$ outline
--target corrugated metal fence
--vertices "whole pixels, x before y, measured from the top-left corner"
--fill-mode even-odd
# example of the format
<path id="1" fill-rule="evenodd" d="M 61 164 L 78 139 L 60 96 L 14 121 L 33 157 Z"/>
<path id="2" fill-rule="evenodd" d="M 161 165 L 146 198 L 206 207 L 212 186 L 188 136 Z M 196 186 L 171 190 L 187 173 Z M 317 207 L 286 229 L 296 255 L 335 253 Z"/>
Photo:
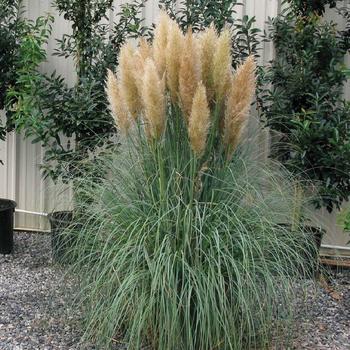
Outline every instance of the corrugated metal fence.
<path id="1" fill-rule="evenodd" d="M 18 204 L 19 209 L 36 212 L 48 212 L 59 209 L 65 209 L 68 201 L 64 199 L 69 197 L 69 190 L 60 184 L 55 186 L 48 180 L 43 180 L 40 174 L 39 165 L 42 161 L 43 151 L 39 144 L 34 145 L 28 140 L 24 140 L 21 135 L 9 134 L 6 141 L 0 143 L 0 157 L 4 162 L 5 166 L 0 166 L 0 197 L 14 199 Z M 59 16 L 51 6 L 52 1 L 44 0 L 25 0 L 26 16 L 32 19 L 49 12 L 55 15 L 55 21 L 52 36 L 47 48 L 48 56 L 48 62 L 43 65 L 43 71 L 48 72 L 57 71 L 72 82 L 74 77 L 71 61 L 57 57 L 52 56 L 55 46 L 55 39 L 71 30 L 69 23 Z M 244 0 L 242 6 L 237 6 L 237 17 L 241 17 L 245 14 L 256 17 L 256 27 L 266 29 L 266 18 L 275 16 L 280 8 L 281 0 Z M 335 224 L 335 215 L 331 216 L 323 212 L 315 214 L 327 227 L 330 233 L 323 243 L 338 246 L 346 246 L 347 237 Z M 48 230 L 48 224 L 46 219 L 37 215 L 16 213 L 16 228 L 40 230 Z M 155 21 L 158 13 L 158 1 L 148 0 L 143 12 L 146 24 L 150 24 Z M 273 47 L 265 42 L 261 59 L 266 62 L 273 57 Z M 116 0 L 114 12 L 109 14 L 111 22 L 119 10 L 121 4 L 128 1 Z M 349 4 L 348 0 L 343 2 Z"/>

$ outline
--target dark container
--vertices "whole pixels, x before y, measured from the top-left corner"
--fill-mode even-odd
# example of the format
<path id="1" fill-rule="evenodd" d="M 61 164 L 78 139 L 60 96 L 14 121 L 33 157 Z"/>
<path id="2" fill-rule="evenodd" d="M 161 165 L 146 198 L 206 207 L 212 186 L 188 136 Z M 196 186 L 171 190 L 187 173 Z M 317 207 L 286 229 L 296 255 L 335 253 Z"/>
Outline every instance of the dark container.
<path id="1" fill-rule="evenodd" d="M 319 253 L 321 246 L 322 239 L 326 232 L 324 229 L 317 227 L 313 226 L 309 226 L 305 225 L 304 227 L 304 231 L 312 236 L 317 252 L 318 253 Z"/>
<path id="2" fill-rule="evenodd" d="M 304 232 L 310 235 L 314 244 L 315 248 L 314 252 L 310 252 L 311 259 L 310 264 L 310 271 L 313 276 L 318 277 L 320 273 L 320 251 L 322 239 L 323 237 L 326 233 L 325 229 L 318 227 L 305 225 L 304 228 Z"/>
<path id="3" fill-rule="evenodd" d="M 5 199 L 0 199 L 0 254 L 11 254 L 13 251 L 13 238 L 14 216 L 14 212 L 17 205 L 14 201 L 9 200 Z"/>
<path id="4" fill-rule="evenodd" d="M 72 222 L 73 218 L 73 211 L 58 211 L 49 214 L 48 217 L 50 223 L 51 229 L 51 242 L 53 259 L 59 262 L 63 262 L 65 259 L 69 250 L 72 246 L 73 242 L 69 235 L 65 233 L 65 229 L 67 229 Z"/>

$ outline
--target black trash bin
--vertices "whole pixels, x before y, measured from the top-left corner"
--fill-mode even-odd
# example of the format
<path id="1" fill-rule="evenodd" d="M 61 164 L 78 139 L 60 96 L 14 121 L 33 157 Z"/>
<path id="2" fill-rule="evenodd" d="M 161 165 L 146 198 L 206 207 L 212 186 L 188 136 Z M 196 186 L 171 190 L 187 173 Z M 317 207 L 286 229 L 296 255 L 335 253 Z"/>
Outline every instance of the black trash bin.
<path id="1" fill-rule="evenodd" d="M 14 201 L 5 199 L 0 199 L 0 254 L 11 254 L 13 250 L 13 236 L 14 218 L 14 214 L 15 208 L 17 204 Z"/>

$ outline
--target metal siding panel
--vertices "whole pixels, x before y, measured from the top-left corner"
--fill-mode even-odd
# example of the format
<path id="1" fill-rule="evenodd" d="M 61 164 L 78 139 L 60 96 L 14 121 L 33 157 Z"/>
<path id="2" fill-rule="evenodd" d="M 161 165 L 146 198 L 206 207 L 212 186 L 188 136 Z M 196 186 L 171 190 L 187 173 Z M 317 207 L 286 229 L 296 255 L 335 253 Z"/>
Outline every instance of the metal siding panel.
<path id="1" fill-rule="evenodd" d="M 151 26 L 152 24 L 156 22 L 159 14 L 159 10 L 158 1 L 147 1 L 146 4 L 144 11 L 144 15 L 145 23 L 147 26 Z"/>
<path id="2" fill-rule="evenodd" d="M 244 14 L 245 4 L 246 0 L 242 1 L 239 1 L 240 5 L 236 5 L 235 8 L 236 13 L 235 17 L 238 19 L 242 19 L 242 18 Z"/>

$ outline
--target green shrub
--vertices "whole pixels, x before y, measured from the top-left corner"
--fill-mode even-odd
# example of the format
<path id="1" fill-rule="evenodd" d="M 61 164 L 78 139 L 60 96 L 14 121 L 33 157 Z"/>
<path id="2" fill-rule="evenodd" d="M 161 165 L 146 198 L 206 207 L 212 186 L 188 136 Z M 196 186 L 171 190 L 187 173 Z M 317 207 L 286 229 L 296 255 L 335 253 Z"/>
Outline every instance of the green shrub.
<path id="1" fill-rule="evenodd" d="M 173 22 L 163 15 L 150 48 L 144 40 L 137 51 L 127 44 L 120 52 L 118 76 L 110 72 L 107 87 L 111 108 L 124 138 L 119 152 L 101 160 L 97 166 L 108 177 L 97 181 L 89 174 L 77 185 L 80 219 L 72 233 L 78 238 L 73 252 L 74 270 L 81 280 L 81 297 L 86 318 L 86 333 L 104 349 L 112 348 L 113 341 L 125 342 L 129 349 L 140 349 L 144 346 L 161 350 L 248 349 L 267 348 L 273 331 L 279 328 L 278 318 L 288 316 L 290 309 L 290 290 L 295 278 L 306 274 L 308 255 L 313 246 L 297 226 L 293 232 L 278 224 L 290 221 L 294 209 L 293 183 L 277 171 L 275 165 L 261 164 L 250 157 L 247 148 L 238 146 L 245 126 L 254 89 L 254 62 L 251 56 L 233 75 L 230 68 L 232 63 L 230 33 L 225 30 L 218 38 L 213 26 L 197 37 L 188 30 L 185 37 Z M 199 74 L 199 62 L 206 68 Z"/>
<path id="2" fill-rule="evenodd" d="M 309 13 L 315 13 L 319 15 L 323 15 L 325 11 L 325 8 L 328 4 L 330 8 L 332 8 L 336 6 L 337 0 L 287 0 L 288 2 L 294 10 L 298 15 L 307 16 L 311 14 Z"/>
<path id="3" fill-rule="evenodd" d="M 315 202 L 315 207 L 326 207 L 330 212 L 335 208 L 339 208 L 342 202 L 348 199 L 350 192 L 350 116 L 349 103 L 343 99 L 343 89 L 346 78 L 343 61 L 345 53 L 349 50 L 348 30 L 338 31 L 336 23 L 327 21 L 312 11 L 302 15 L 297 9 L 299 2 L 293 1 L 292 9 L 287 9 L 271 21 L 270 38 L 276 47 L 276 56 L 267 69 L 264 77 L 267 88 L 260 92 L 258 102 L 264 122 L 274 133 L 272 156 L 279 160 L 290 170 L 302 178 L 310 179 L 318 189 L 320 197 Z M 343 9 L 343 15 L 348 14 Z"/>
<path id="4" fill-rule="evenodd" d="M 95 159 L 96 153 L 115 146 L 112 137 L 116 134 L 112 119 L 107 111 L 107 103 L 104 92 L 104 84 L 107 68 L 114 69 L 117 64 L 115 59 L 120 47 L 126 38 L 143 33 L 140 15 L 143 3 L 139 0 L 123 5 L 116 22 L 111 25 L 103 23 L 112 7 L 110 0 L 99 1 L 89 0 L 56 0 L 54 4 L 59 12 L 72 26 L 72 34 L 66 34 L 58 40 L 55 55 L 74 59 L 76 80 L 72 87 L 62 76 L 54 72 L 50 75 L 39 72 L 39 65 L 47 59 L 44 46 L 47 41 L 49 32 L 43 28 L 43 32 L 40 31 L 39 23 L 20 39 L 23 44 L 16 64 L 21 68 L 17 70 L 14 84 L 8 100 L 8 109 L 12 111 L 10 118 L 17 131 L 23 131 L 26 137 L 33 137 L 33 142 L 40 142 L 46 148 L 42 169 L 45 176 L 49 176 L 55 180 L 59 178 L 67 182 L 84 174 Z"/>
<path id="5" fill-rule="evenodd" d="M 17 38 L 21 24 L 19 19 L 20 1 L 6 0 L 1 0 L 0 3 L 0 79 L 1 83 L 0 88 L 0 109 L 4 109 L 6 91 L 11 84 L 13 84 L 15 71 L 15 60 L 17 55 L 18 43 Z"/>
<path id="6" fill-rule="evenodd" d="M 23 22 L 19 19 L 20 1 L 15 0 L 0 0 L 0 110 L 4 109 L 6 92 L 9 87 L 14 83 L 15 71 L 15 62 L 17 54 L 18 44 L 18 36 L 22 26 Z M 6 127 L 2 125 L 0 119 L 0 141 L 5 140 L 6 132 Z"/>
<path id="7" fill-rule="evenodd" d="M 350 213 L 349 209 L 344 209 L 338 214 L 337 221 L 337 222 L 344 230 L 345 231 L 349 233 L 350 231 Z M 350 243 L 349 241 L 348 244 Z"/>

